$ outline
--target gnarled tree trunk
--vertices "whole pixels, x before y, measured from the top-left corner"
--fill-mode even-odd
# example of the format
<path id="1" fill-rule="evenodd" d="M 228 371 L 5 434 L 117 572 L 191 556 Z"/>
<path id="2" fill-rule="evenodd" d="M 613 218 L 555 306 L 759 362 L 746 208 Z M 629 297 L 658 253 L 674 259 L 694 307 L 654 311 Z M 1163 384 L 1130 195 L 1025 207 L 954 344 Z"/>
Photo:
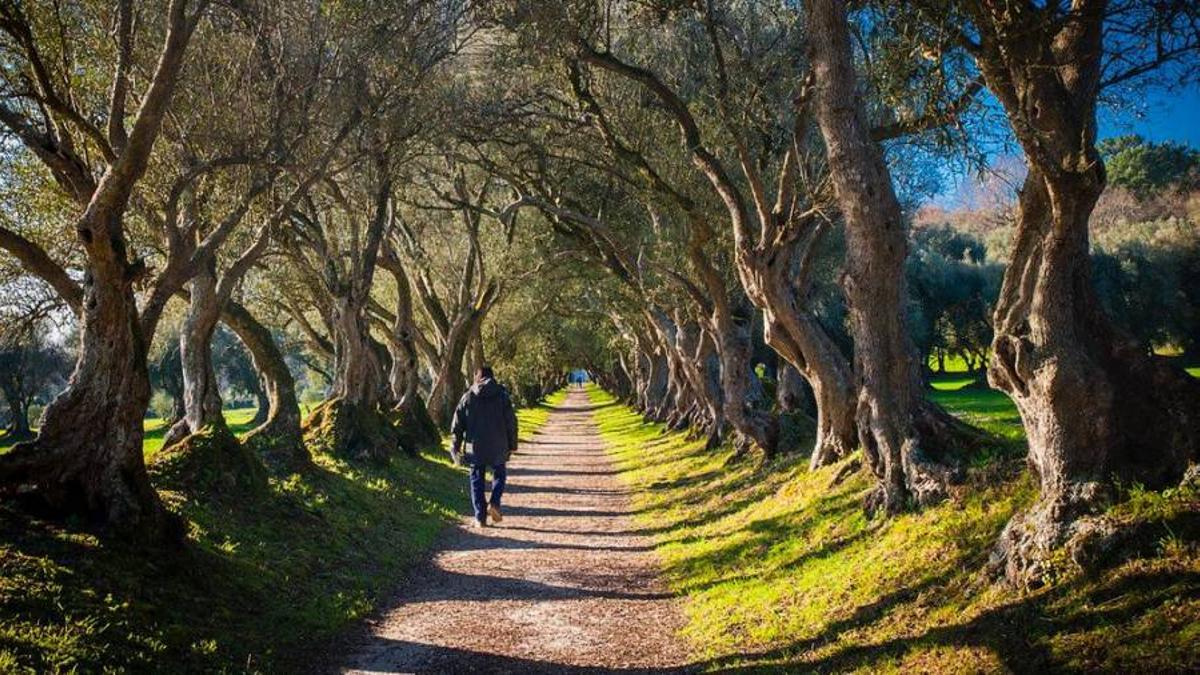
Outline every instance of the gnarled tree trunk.
<path id="1" fill-rule="evenodd" d="M 189 41 L 204 10 L 189 12 L 186 0 L 172 0 L 166 11 L 166 29 L 158 60 L 132 124 L 127 131 L 124 106 L 127 91 L 116 87 L 109 113 L 114 132 L 108 139 L 115 150 L 98 184 L 80 155 L 53 134 L 48 148 L 40 135 L 27 133 L 30 125 L 10 108 L 4 123 L 43 163 L 83 210 L 74 227 L 88 262 L 81 296 L 66 274 L 54 274 L 54 286 L 80 314 L 80 347 L 75 370 L 66 389 L 47 407 L 38 437 L 0 457 L 0 489 L 36 497 L 58 510 L 86 514 L 118 533 L 145 540 L 175 539 L 183 532 L 178 519 L 166 510 L 150 484 L 143 456 L 143 419 L 150 395 L 146 342 L 156 326 L 158 306 L 141 317 L 132 286 L 147 272 L 142 261 L 129 261 L 123 220 L 133 189 L 144 174 L 180 73 Z M 156 290 L 169 290 L 171 279 L 163 281 Z M 65 126 L 58 131 L 70 138 Z"/>
<path id="2" fill-rule="evenodd" d="M 240 304 L 228 300 L 220 318 L 237 336 L 249 353 L 259 379 L 260 387 L 267 401 L 265 418 L 242 439 L 243 444 L 264 460 L 267 466 L 275 470 L 291 470 L 309 465 L 311 459 L 304 444 L 301 429 L 301 413 L 295 389 L 295 381 L 280 350 L 268 328 L 260 323 Z"/>
<path id="3" fill-rule="evenodd" d="M 466 390 L 466 378 L 463 373 L 463 362 L 470 341 L 473 319 L 468 319 L 454 325 L 448 334 L 433 386 L 430 393 L 428 406 L 430 415 L 439 428 L 448 429 L 454 408 Z"/>
<path id="4" fill-rule="evenodd" d="M 211 347 L 212 337 L 221 311 L 216 292 L 215 261 L 211 260 L 202 265 L 190 282 L 189 305 L 179 336 L 180 355 L 183 384 L 183 416 L 169 430 L 164 440 L 164 446 L 169 446 L 209 425 L 229 433 L 222 412 L 222 401 L 212 360 Z"/>
<path id="5" fill-rule="evenodd" d="M 308 443 L 320 443 L 332 454 L 360 459 L 384 460 L 401 447 L 399 435 L 389 420 L 382 405 L 390 398 L 385 367 L 380 360 L 369 331 L 364 302 L 350 296 L 333 297 L 332 321 L 335 355 L 335 372 L 329 399 L 311 413 L 304 426 Z"/>
<path id="6" fill-rule="evenodd" d="M 905 226 L 881 150 L 869 133 L 854 66 L 845 4 L 840 0 L 809 0 L 809 39 L 815 76 L 814 111 L 825 143 L 832 181 L 846 225 L 847 251 L 845 284 L 855 345 L 854 363 L 859 385 L 856 415 L 860 440 L 868 464 L 879 481 L 879 487 L 868 503 L 869 510 L 878 507 L 896 513 L 913 502 L 924 505 L 944 497 L 945 470 L 928 459 L 926 442 L 919 430 L 918 417 L 924 408 L 914 348 L 906 329 L 904 261 L 908 250 Z"/>
<path id="7" fill-rule="evenodd" d="M 752 442 L 770 457 L 777 452 L 779 439 L 779 419 L 768 411 L 754 408 L 751 387 L 752 372 L 750 325 L 749 317 L 740 320 L 730 316 L 724 316 L 717 320 L 717 339 L 722 395 L 722 415 L 740 435 L 738 443 L 743 446 Z"/>
<path id="8" fill-rule="evenodd" d="M 391 365 L 389 380 L 392 396 L 396 402 L 397 423 L 404 448 L 411 453 L 422 448 L 437 448 L 442 440 L 419 392 L 419 362 L 416 341 L 418 328 L 413 315 L 411 285 L 399 259 L 390 246 L 384 245 L 379 263 L 392 274 L 397 288 L 397 305 L 388 339 L 388 347 L 391 352 Z"/>
<path id="9" fill-rule="evenodd" d="M 790 221 L 782 224 L 778 235 L 755 245 L 745 239 L 739 239 L 736 258 L 739 274 L 748 296 L 763 312 L 765 342 L 803 376 L 812 390 L 816 408 L 816 431 L 809 467 L 814 469 L 832 463 L 852 452 L 858 444 L 858 431 L 856 422 L 857 392 L 852 364 L 813 313 L 803 305 L 803 296 L 810 291 L 814 253 L 827 227 L 823 222 L 811 217 L 798 222 Z M 785 161 L 784 181 L 789 179 L 790 162 L 797 161 L 790 155 Z"/>
<path id="10" fill-rule="evenodd" d="M 68 386 L 46 409 L 37 439 L 19 444 L 0 459 L 0 477 L 6 491 L 37 498 L 54 509 L 68 513 L 84 513 L 121 534 L 139 539 L 153 540 L 183 532 L 177 519 L 166 511 L 150 483 L 143 456 L 143 419 L 150 395 L 145 345 L 132 286 L 137 269 L 127 261 L 119 215 L 104 213 L 84 217 L 78 228 L 91 262 L 85 282 L 80 321 L 81 329 L 79 356 Z"/>
<path id="11" fill-rule="evenodd" d="M 1200 382 L 1151 354 L 1150 349 L 1117 329 L 1103 312 L 1092 285 L 1088 239 L 1088 220 L 1105 184 L 1104 166 L 1095 148 L 1096 104 L 1101 84 L 1105 3 L 1072 3 L 1069 17 L 1053 20 L 1046 11 L 1022 4 L 1000 7 L 984 1 L 972 10 L 982 37 L 976 59 L 987 84 L 1001 102 L 1025 154 L 1029 171 L 1020 195 L 1015 246 L 995 309 L 993 355 L 987 375 L 991 384 L 1011 395 L 1021 414 L 1029 444 L 1029 461 L 1041 487 L 1039 503 L 1007 524 L 992 563 L 1016 582 L 1036 577 L 1043 558 L 1078 532 L 1082 519 L 1107 504 L 1114 495 L 1112 478 L 1157 488 L 1175 483 L 1200 452 Z"/>
<path id="12" fill-rule="evenodd" d="M 6 429 L 5 440 L 15 442 L 31 439 L 34 435 L 31 430 L 29 418 L 29 402 L 19 391 L 11 391 L 6 387 L 0 387 L 0 391 L 4 393 L 10 415 L 10 421 Z"/>
<path id="13" fill-rule="evenodd" d="M 183 382 L 184 416 L 173 425 L 166 435 L 163 450 L 154 457 L 153 466 L 156 476 L 179 487 L 221 493 L 230 488 L 262 489 L 266 484 L 262 462 L 240 443 L 227 426 L 211 351 L 212 336 L 221 313 L 221 299 L 217 289 L 215 260 L 210 258 L 202 264 L 190 282 L 189 305 L 179 338 Z"/>

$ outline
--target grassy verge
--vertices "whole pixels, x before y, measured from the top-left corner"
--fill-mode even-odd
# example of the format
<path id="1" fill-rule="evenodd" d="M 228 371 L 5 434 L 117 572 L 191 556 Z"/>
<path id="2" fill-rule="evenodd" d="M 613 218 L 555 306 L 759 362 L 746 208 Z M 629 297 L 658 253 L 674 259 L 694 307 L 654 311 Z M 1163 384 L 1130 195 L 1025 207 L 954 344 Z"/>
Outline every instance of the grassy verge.
<path id="1" fill-rule="evenodd" d="M 1008 455 L 977 463 L 968 483 L 941 506 L 884 520 L 866 520 L 860 505 L 871 479 L 861 471 L 837 485 L 830 484 L 839 466 L 808 472 L 805 457 L 784 457 L 765 465 L 732 461 L 728 448 L 705 452 L 703 443 L 649 424 L 599 390 L 591 390 L 597 421 L 625 482 L 637 490 L 640 526 L 654 535 L 669 585 L 683 597 L 687 623 L 684 635 L 709 670 L 971 672 L 1013 670 L 1021 672 L 1074 669 L 1149 672 L 1200 668 L 1200 554 L 1196 541 L 1200 491 L 1183 488 L 1164 494 L 1132 490 L 1131 499 L 1113 510 L 1119 518 L 1145 523 L 1157 540 L 1148 554 L 1102 573 L 1083 575 L 1066 562 L 1047 572 L 1046 586 L 1036 592 L 1016 593 L 992 584 L 980 573 L 998 533 L 1010 516 L 1037 497 L 1033 482 Z M 943 405 L 1003 429 L 1014 412 L 977 391 L 938 393 Z"/>
<path id="2" fill-rule="evenodd" d="M 178 550 L 150 551 L 101 541 L 77 524 L 50 523 L 0 505 L 0 672 L 89 672 L 125 670 L 167 672 L 292 672 L 302 669 L 329 639 L 372 610 L 394 586 L 403 570 L 426 552 L 443 526 L 465 511 L 469 503 L 462 471 L 451 466 L 447 454 L 432 453 L 416 458 L 397 457 L 384 467 L 352 464 L 321 456 L 312 471 L 272 479 L 266 497 L 225 497 L 201 501 L 163 484 L 157 485 L 168 504 L 188 521 L 187 543 Z M 522 429 L 531 434 L 548 416 L 547 408 L 520 411 Z"/>

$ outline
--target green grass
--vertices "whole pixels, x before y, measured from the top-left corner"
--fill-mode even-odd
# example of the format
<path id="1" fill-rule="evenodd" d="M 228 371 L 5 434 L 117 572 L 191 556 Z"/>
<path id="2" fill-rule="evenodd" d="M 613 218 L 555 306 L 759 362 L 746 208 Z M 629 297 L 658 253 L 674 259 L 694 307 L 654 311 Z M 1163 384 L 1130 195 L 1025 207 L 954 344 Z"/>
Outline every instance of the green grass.
<path id="1" fill-rule="evenodd" d="M 150 460 L 162 447 L 164 437 L 169 428 L 168 422 L 162 418 L 150 417 L 143 421 L 144 435 L 143 449 L 146 458 Z M 253 428 L 250 422 L 255 416 L 256 408 L 252 407 L 229 409 L 224 411 L 226 421 L 232 431 L 239 435 L 249 431 Z M 3 435 L 0 435 L 0 451 L 8 449 L 13 443 L 6 443 Z"/>
<path id="2" fill-rule="evenodd" d="M 1018 593 L 994 584 L 980 572 L 1002 527 L 1013 514 L 1036 499 L 1034 482 L 1011 458 L 1000 463 L 1007 470 L 972 471 L 967 481 L 942 505 L 888 519 L 867 520 L 860 505 L 873 480 L 861 470 L 838 485 L 830 485 L 840 465 L 810 472 L 805 457 L 783 457 L 766 464 L 749 459 L 735 460 L 728 447 L 705 452 L 703 442 L 647 424 L 603 392 L 591 389 L 592 400 L 605 405 L 594 414 L 624 481 L 636 491 L 637 526 L 654 537 L 668 584 L 682 596 L 687 623 L 682 633 L 706 669 L 796 672 L 942 672 L 1092 670 L 1152 672 L 1200 668 L 1200 549 L 1195 545 L 1200 494 L 1194 487 L 1165 494 L 1134 491 L 1131 499 L 1113 510 L 1120 517 L 1144 523 L 1154 539 L 1150 553 L 1104 572 L 1085 576 L 1068 563 L 1049 569 L 1044 589 Z M 1008 426 L 1012 409 L 983 391 L 941 393 L 943 403 L 958 413 Z"/>
<path id="3" fill-rule="evenodd" d="M 156 551 L 99 540 L 79 523 L 48 522 L 0 504 L 0 672 L 90 672 L 126 670 L 164 672 L 293 672 L 313 667 L 333 638 L 372 611 L 398 583 L 405 569 L 427 552 L 442 528 L 470 507 L 464 471 L 450 465 L 447 453 L 431 452 L 417 458 L 397 457 L 382 466 L 355 464 L 320 455 L 313 470 L 271 479 L 268 495 L 197 499 L 157 480 L 164 501 L 188 521 L 187 544 L 176 550 Z M 519 411 L 522 429 L 530 434 L 549 416 L 546 408 Z M 234 410 L 230 420 L 235 430 L 252 416 Z"/>
<path id="4" fill-rule="evenodd" d="M 1017 442 L 1024 440 L 1024 430 L 1020 416 L 1015 405 L 1005 393 L 997 390 L 972 387 L 975 379 L 949 375 L 931 379 L 930 398 L 966 421 L 1008 441 Z"/>
<path id="5" fill-rule="evenodd" d="M 146 459 L 152 458 L 158 451 L 162 449 L 164 437 L 170 426 L 167 421 L 160 418 L 147 418 L 144 423 L 145 432 L 143 444 L 143 451 Z M 227 409 L 223 411 L 226 422 L 232 432 L 237 435 L 243 434 L 253 429 L 252 421 L 258 409 L 252 407 L 247 408 Z"/>

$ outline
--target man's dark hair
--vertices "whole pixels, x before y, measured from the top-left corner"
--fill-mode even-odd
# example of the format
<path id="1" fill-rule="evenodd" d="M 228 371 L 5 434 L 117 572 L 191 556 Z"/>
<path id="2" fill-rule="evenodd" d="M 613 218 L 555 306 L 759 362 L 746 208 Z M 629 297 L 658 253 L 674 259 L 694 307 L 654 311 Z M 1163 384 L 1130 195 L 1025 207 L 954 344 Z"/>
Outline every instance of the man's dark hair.
<path id="1" fill-rule="evenodd" d="M 476 373 L 476 381 L 487 379 L 494 379 L 494 374 L 492 369 L 489 365 L 484 365 L 479 368 Z"/>

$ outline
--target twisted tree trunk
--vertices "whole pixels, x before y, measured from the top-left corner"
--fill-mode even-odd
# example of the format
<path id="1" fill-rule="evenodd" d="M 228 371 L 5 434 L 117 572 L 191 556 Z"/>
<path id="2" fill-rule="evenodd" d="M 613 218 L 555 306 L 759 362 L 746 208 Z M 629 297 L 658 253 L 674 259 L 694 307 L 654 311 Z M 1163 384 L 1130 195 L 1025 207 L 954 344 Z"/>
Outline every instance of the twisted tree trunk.
<path id="1" fill-rule="evenodd" d="M 913 502 L 922 505 L 943 499 L 947 472 L 927 456 L 929 439 L 921 436 L 919 417 L 925 412 L 915 351 L 907 330 L 904 311 L 905 289 L 903 265 L 908 251 L 905 226 L 880 147 L 872 139 L 866 122 L 853 61 L 845 3 L 841 0 L 810 0 L 809 39 L 815 76 L 814 111 L 825 143 L 832 181 L 846 225 L 847 245 L 845 288 L 850 307 L 850 322 L 855 341 L 855 368 L 859 386 L 856 416 L 860 441 L 868 464 L 880 482 L 877 490 L 868 502 L 869 510 L 880 506 L 889 512 L 897 512 Z"/>
<path id="2" fill-rule="evenodd" d="M 132 286 L 138 269 L 127 261 L 119 215 L 105 212 L 85 216 L 78 228 L 91 262 L 82 297 L 80 349 L 76 367 L 67 388 L 47 407 L 37 439 L 17 445 L 0 459 L 0 478 L 6 491 L 38 499 L 56 510 L 68 513 L 82 513 L 124 535 L 137 539 L 154 540 L 183 533 L 179 521 L 166 511 L 150 483 L 143 458 L 143 419 L 150 395 L 145 345 Z"/>
<path id="3" fill-rule="evenodd" d="M 739 273 L 748 296 L 763 312 L 765 341 L 803 377 L 812 390 L 816 406 L 816 432 L 810 462 L 813 469 L 832 463 L 848 455 L 858 446 L 858 432 L 856 420 L 857 392 L 852 364 L 812 312 L 803 306 L 804 294 L 809 292 L 813 270 L 812 257 L 826 230 L 825 222 L 808 217 L 801 222 L 786 222 L 778 236 L 753 246 L 746 240 L 739 241 L 736 258 Z M 785 162 L 795 161 L 790 156 Z"/>
<path id="4" fill-rule="evenodd" d="M 1105 185 L 1104 166 L 1095 148 L 1096 104 L 1101 85 L 1105 2 L 1072 3 L 1069 17 L 1052 21 L 1044 11 L 1020 3 L 1002 8 L 987 1 L 972 9 L 982 36 L 976 60 L 988 86 L 998 97 L 1024 150 L 1029 171 L 1020 194 L 1015 245 L 994 314 L 993 356 L 988 371 L 989 382 L 1010 395 L 1020 411 L 1029 443 L 1029 462 L 1042 488 L 1037 505 L 1012 520 L 1005 529 L 992 562 L 1015 582 L 1037 577 L 1042 559 L 1081 530 L 1087 515 L 1097 512 L 1115 496 L 1112 478 L 1157 488 L 1177 482 L 1190 462 L 1200 457 L 1200 383 L 1115 328 L 1097 300 L 1091 278 L 1088 237 L 1089 217 Z"/>
<path id="5" fill-rule="evenodd" d="M 779 420 L 773 413 L 754 407 L 751 386 L 753 376 L 751 354 L 752 350 L 749 319 L 737 320 L 731 317 L 723 317 L 717 324 L 717 337 L 722 397 L 722 415 L 738 433 L 738 444 L 743 447 L 752 442 L 768 456 L 772 456 L 778 451 L 779 435 Z"/>
<path id="6" fill-rule="evenodd" d="M 386 371 L 370 335 L 365 309 L 365 299 L 352 294 L 333 298 L 331 314 L 335 352 L 334 366 L 335 372 L 329 399 L 311 413 L 303 425 L 308 442 L 319 444 L 332 454 L 356 459 L 385 460 L 401 447 L 399 434 L 391 424 L 384 405 L 390 397 Z"/>
<path id="7" fill-rule="evenodd" d="M 43 163 L 83 210 L 74 227 L 88 265 L 81 295 L 66 273 L 54 273 L 52 263 L 34 268 L 51 271 L 52 284 L 80 314 L 80 352 L 68 387 L 47 407 L 38 437 L 0 457 L 0 490 L 36 498 L 63 512 L 86 514 L 119 534 L 145 540 L 175 539 L 183 532 L 178 519 L 166 510 L 150 484 L 142 454 L 143 419 L 150 395 L 146 343 L 153 333 L 161 307 L 151 302 L 144 317 L 140 314 L 132 286 L 147 273 L 143 262 L 129 260 L 123 219 L 135 186 L 144 174 L 180 73 L 189 41 L 204 8 L 189 13 L 186 0 L 172 0 L 166 11 L 166 29 L 158 60 L 131 127 L 126 133 L 123 91 L 115 93 L 109 115 L 117 117 L 111 139 L 115 151 L 97 184 L 87 166 L 66 143 L 56 142 L 49 149 L 24 120 L 7 113 L 3 122 Z M 160 278 L 157 290 L 169 297 L 177 278 Z M 39 263 L 50 262 L 43 252 Z"/>
<path id="8" fill-rule="evenodd" d="M 466 378 L 463 373 L 464 358 L 469 345 L 475 319 L 468 318 L 455 324 L 447 335 L 444 348 L 429 399 L 429 412 L 436 425 L 442 429 L 448 429 L 454 408 L 466 390 Z"/>
<path id="9" fill-rule="evenodd" d="M 427 408 L 419 393 L 419 362 L 416 341 L 418 328 L 414 318 L 411 285 L 398 257 L 390 247 L 385 245 L 380 260 L 382 266 L 392 274 L 397 288 L 397 304 L 396 311 L 388 338 L 388 346 L 391 351 L 391 367 L 389 378 L 392 395 L 396 402 L 397 423 L 405 449 L 411 453 L 423 448 L 435 448 L 440 445 L 441 439 L 436 425 L 430 416 Z"/>
<path id="10" fill-rule="evenodd" d="M 179 344 L 183 389 L 183 416 L 173 425 L 164 438 L 164 446 L 170 446 L 188 435 L 210 426 L 227 434 L 228 430 L 222 412 L 222 401 L 212 360 L 211 343 L 220 312 L 216 289 L 215 261 L 211 260 L 203 264 L 190 282 L 189 305 L 179 336 Z"/>
<path id="11" fill-rule="evenodd" d="M 30 426 L 29 415 L 29 401 L 19 394 L 11 394 L 6 390 L 5 400 L 8 404 L 11 419 L 7 428 L 5 440 L 17 442 L 28 440 L 34 437 Z"/>
<path id="12" fill-rule="evenodd" d="M 202 263 L 190 282 L 189 305 L 179 337 L 180 356 L 183 380 L 184 416 L 169 429 L 164 440 L 164 448 L 154 457 L 153 468 L 159 479 L 187 489 L 223 493 L 232 488 L 261 489 L 266 486 L 266 475 L 261 461 L 240 443 L 227 426 L 211 351 L 212 337 L 221 314 L 222 301 L 218 288 L 214 258 Z"/>
<path id="13" fill-rule="evenodd" d="M 295 381 L 287 364 L 269 329 L 261 324 L 240 304 L 228 300 L 221 315 L 222 321 L 234 332 L 250 354 L 253 365 L 258 375 L 261 390 L 267 399 L 265 418 L 242 439 L 243 444 L 264 460 L 267 466 L 277 471 L 292 470 L 310 465 L 311 459 L 305 446 L 301 429 L 301 412 L 295 390 Z"/>

